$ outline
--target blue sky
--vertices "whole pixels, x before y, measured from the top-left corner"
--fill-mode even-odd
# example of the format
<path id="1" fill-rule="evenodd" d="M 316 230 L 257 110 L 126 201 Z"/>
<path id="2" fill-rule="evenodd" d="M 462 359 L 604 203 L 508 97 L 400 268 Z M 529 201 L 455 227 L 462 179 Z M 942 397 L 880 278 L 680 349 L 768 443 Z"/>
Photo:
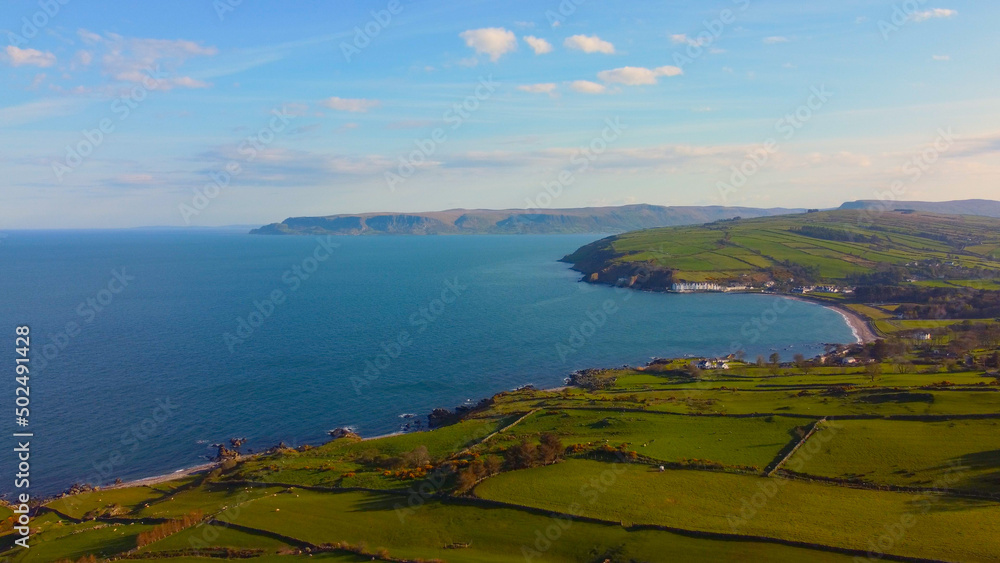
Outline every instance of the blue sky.
<path id="1" fill-rule="evenodd" d="M 616 2 L 593 0 L 478 2 L 404 0 L 360 2 L 211 0 L 160 2 L 6 1 L 0 19 L 0 167 L 0 228 L 258 224 L 301 215 L 456 208 L 548 208 L 629 204 L 825 207 L 856 199 L 940 200 L 996 196 L 1000 167 L 1000 34 L 1000 4 L 953 0 L 804 2 L 751 0 Z"/>

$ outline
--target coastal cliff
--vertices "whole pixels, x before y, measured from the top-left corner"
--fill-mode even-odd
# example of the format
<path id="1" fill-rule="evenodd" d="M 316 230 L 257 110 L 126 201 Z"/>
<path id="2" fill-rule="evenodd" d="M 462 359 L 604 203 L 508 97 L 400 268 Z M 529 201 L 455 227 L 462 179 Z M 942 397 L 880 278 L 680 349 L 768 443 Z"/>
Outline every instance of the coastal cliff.
<path id="1" fill-rule="evenodd" d="M 602 207 L 567 209 L 452 210 L 421 213 L 374 213 L 309 217 L 293 217 L 252 230 L 251 234 L 274 235 L 346 235 L 350 236 L 391 235 L 500 234 L 558 234 L 623 232 L 658 227 L 701 224 L 724 219 L 774 216 L 801 212 L 803 210 L 779 208 L 765 209 L 715 206 L 697 207 L 669 207 L 650 205 L 628 205 L 617 207 Z"/>

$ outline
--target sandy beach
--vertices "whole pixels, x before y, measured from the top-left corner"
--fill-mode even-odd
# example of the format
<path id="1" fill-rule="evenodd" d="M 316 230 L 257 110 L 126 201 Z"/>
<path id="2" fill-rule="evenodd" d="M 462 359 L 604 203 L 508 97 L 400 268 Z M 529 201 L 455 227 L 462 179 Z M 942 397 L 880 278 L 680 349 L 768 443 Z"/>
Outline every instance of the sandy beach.
<path id="1" fill-rule="evenodd" d="M 108 486 L 102 488 L 106 490 L 138 486 L 150 486 L 179 479 L 203 472 L 210 471 L 221 464 L 218 462 L 212 462 L 192 467 L 175 471 L 171 473 L 139 479 Z"/>
<path id="2" fill-rule="evenodd" d="M 859 343 L 865 344 L 876 341 L 878 337 L 870 323 L 859 314 L 846 308 L 837 306 L 825 305 L 829 308 L 839 313 L 846 319 Z"/>

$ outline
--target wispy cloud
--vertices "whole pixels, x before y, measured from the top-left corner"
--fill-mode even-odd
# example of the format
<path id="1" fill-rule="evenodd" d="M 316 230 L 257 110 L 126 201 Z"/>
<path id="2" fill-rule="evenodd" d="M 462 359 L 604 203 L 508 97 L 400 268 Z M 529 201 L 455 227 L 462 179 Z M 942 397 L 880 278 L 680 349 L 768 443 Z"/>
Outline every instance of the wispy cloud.
<path id="1" fill-rule="evenodd" d="M 151 79 L 156 79 L 158 89 L 164 90 L 174 88 L 205 88 L 210 85 L 203 80 L 177 73 L 178 69 L 188 60 L 195 57 L 209 57 L 218 54 L 217 48 L 203 45 L 193 41 L 173 39 L 129 38 L 114 33 L 98 34 L 80 28 L 78 35 L 84 43 L 100 51 L 101 72 L 113 81 L 131 83 L 147 83 Z M 94 56 L 89 52 L 81 52 L 87 54 L 78 54 L 79 61 L 87 66 Z"/>
<path id="2" fill-rule="evenodd" d="M 400 120 L 389 123 L 386 127 L 392 130 L 419 129 L 433 126 L 436 122 L 432 120 L 426 120 L 409 119 L 405 120 Z"/>
<path id="3" fill-rule="evenodd" d="M 332 97 L 322 101 L 321 105 L 332 110 L 356 113 L 365 113 L 372 109 L 380 106 L 381 102 L 377 100 L 365 99 L 353 99 L 336 97 Z"/>
<path id="4" fill-rule="evenodd" d="M 706 45 L 712 42 L 712 37 L 703 37 L 699 39 L 690 38 L 687 34 L 675 34 L 670 36 L 670 39 L 673 44 L 686 44 L 694 46 L 701 46 Z"/>
<path id="5" fill-rule="evenodd" d="M 598 73 L 598 78 L 607 83 L 620 84 L 632 86 L 641 85 L 649 85 L 656 84 L 659 77 L 671 77 L 683 74 L 683 70 L 675 66 L 665 66 L 652 69 L 641 67 L 625 67 L 604 71 Z"/>
<path id="6" fill-rule="evenodd" d="M 518 90 L 530 93 L 543 94 L 549 94 L 550 96 L 554 96 L 558 86 L 554 83 L 538 83 L 540 84 L 522 85 L 517 87 Z"/>
<path id="7" fill-rule="evenodd" d="M 13 45 L 8 45 L 3 52 L 3 56 L 0 59 L 15 67 L 24 66 L 35 66 L 44 68 L 53 66 L 56 62 L 56 56 L 50 52 L 44 52 L 34 49 L 29 48 L 23 49 Z"/>
<path id="8" fill-rule="evenodd" d="M 789 38 L 782 36 L 770 36 L 763 39 L 762 42 L 767 45 L 770 45 L 783 43 L 787 43 L 791 40 Z"/>
<path id="9" fill-rule="evenodd" d="M 0 108 L 0 125 L 10 126 L 33 122 L 55 117 L 60 117 L 75 114 L 84 108 L 91 101 L 78 98 L 47 98 L 4 108 Z"/>
<path id="10" fill-rule="evenodd" d="M 950 18 L 958 14 L 957 10 L 949 9 L 936 8 L 928 10 L 915 12 L 910 17 L 911 20 L 915 22 L 923 22 L 931 19 L 944 18 Z"/>

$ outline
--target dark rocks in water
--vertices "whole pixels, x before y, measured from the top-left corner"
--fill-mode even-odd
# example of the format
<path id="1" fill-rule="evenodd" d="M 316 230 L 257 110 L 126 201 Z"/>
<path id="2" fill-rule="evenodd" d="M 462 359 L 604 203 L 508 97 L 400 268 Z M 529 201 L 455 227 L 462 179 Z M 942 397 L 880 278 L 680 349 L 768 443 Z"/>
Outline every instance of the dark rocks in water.
<path id="1" fill-rule="evenodd" d="M 86 483 L 75 483 L 61 494 L 63 496 L 67 496 L 74 495 L 87 492 L 100 490 L 100 487 L 96 487 Z"/>
<path id="2" fill-rule="evenodd" d="M 341 427 L 328 431 L 328 433 L 332 440 L 336 440 L 346 438 L 354 440 L 359 440 L 362 438 L 354 432 L 351 428 L 347 427 Z"/>
<path id="3" fill-rule="evenodd" d="M 229 459 L 233 459 L 237 458 L 241 455 L 237 450 L 233 450 L 228 448 L 223 444 L 213 444 L 210 446 L 217 448 L 217 454 L 214 460 L 217 461 L 223 461 Z"/>
<path id="4" fill-rule="evenodd" d="M 436 428 L 457 422 L 457 414 L 445 408 L 436 408 L 427 416 L 429 428 Z"/>
<path id="5" fill-rule="evenodd" d="M 442 408 L 435 408 L 428 416 L 428 428 L 436 428 L 456 423 L 460 421 L 465 417 L 472 413 L 486 408 L 492 405 L 495 401 L 491 398 L 484 398 L 474 405 L 463 405 L 458 407 L 453 411 Z"/>
<path id="6" fill-rule="evenodd" d="M 242 445 L 248 440 L 244 437 L 242 438 L 231 438 L 229 441 L 233 449 L 239 450 Z"/>

